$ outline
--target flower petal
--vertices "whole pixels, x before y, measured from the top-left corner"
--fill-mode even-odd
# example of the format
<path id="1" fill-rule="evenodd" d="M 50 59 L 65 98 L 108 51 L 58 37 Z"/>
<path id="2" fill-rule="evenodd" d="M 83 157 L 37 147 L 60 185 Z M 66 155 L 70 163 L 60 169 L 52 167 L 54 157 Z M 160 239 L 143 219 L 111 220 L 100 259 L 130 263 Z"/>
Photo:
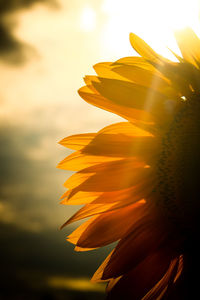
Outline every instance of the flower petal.
<path id="1" fill-rule="evenodd" d="M 113 299 L 117 300 L 122 299 L 142 299 L 149 291 L 151 289 L 155 286 L 168 270 L 170 263 L 170 256 L 171 252 L 164 249 L 162 249 L 151 254 L 135 268 L 130 271 L 125 275 L 120 278 L 116 283 L 113 288 L 109 290 L 109 284 L 108 287 L 108 295 L 107 300 L 111 300 Z M 157 299 L 159 298 L 149 298 L 148 300 Z"/>
<path id="2" fill-rule="evenodd" d="M 98 165 L 88 168 L 82 170 L 72 175 L 64 184 L 65 187 L 71 189 L 77 188 L 81 191 L 88 191 L 101 192 L 119 190 L 127 188 L 135 185 L 139 182 L 151 176 L 152 172 L 151 168 L 146 168 L 145 166 L 146 164 L 141 162 L 141 163 L 136 162 L 135 159 L 127 159 L 114 162 L 106 163 Z"/>
<path id="3" fill-rule="evenodd" d="M 79 191 L 75 193 L 73 193 L 73 190 L 69 190 L 63 194 L 61 198 L 62 199 L 61 204 L 70 205 L 77 205 L 86 204 L 91 202 L 100 197 L 103 193 L 104 192 L 87 192 Z"/>
<path id="4" fill-rule="evenodd" d="M 73 233 L 68 236 L 68 240 L 73 243 L 80 247 L 85 248 L 95 248 L 104 246 L 117 240 L 123 237 L 125 234 L 138 219 L 142 218 L 146 211 L 144 202 L 140 202 L 118 210 L 110 211 L 89 220 L 85 223 L 78 227 Z M 121 221 L 123 218 L 123 227 Z"/>
<path id="5" fill-rule="evenodd" d="M 91 140 L 97 135 L 94 133 L 86 133 L 88 134 L 83 134 L 73 135 L 65 138 L 60 141 L 59 144 L 65 147 L 75 150 L 79 150 L 83 148 L 85 146 L 91 142 Z"/>
<path id="6" fill-rule="evenodd" d="M 126 158 L 133 157 L 140 157 L 143 159 L 154 156 L 158 153 L 160 149 L 161 141 L 159 138 L 155 138 L 151 136 L 130 136 L 119 134 L 99 134 L 85 147 L 82 149 L 82 153 L 88 155 L 95 155 L 106 156 Z"/>
<path id="7" fill-rule="evenodd" d="M 73 153 L 60 162 L 57 167 L 61 169 L 67 170 L 76 171 L 95 165 L 105 162 L 120 160 L 122 158 L 115 157 L 90 155 L 86 155 L 80 152 L 81 151 L 77 151 Z"/>
<path id="8" fill-rule="evenodd" d="M 167 59 L 158 54 L 143 40 L 135 34 L 131 33 L 130 34 L 130 42 L 132 46 L 138 54 L 139 54 L 145 59 L 149 61 L 156 62 L 160 61 L 158 60 L 164 61 L 168 61 Z"/>
<path id="9" fill-rule="evenodd" d="M 95 201 L 91 204 L 87 204 L 83 207 L 69 219 L 61 226 L 61 229 L 70 224 L 76 221 L 99 214 L 105 213 L 109 211 L 113 211 L 119 209 L 120 209 L 126 206 L 131 205 L 136 202 L 139 201 L 144 202 L 145 204 L 145 200 L 140 197 L 139 198 L 137 194 L 132 197 L 133 198 L 127 197 L 126 197 L 123 195 L 120 197 L 125 198 L 124 201 L 120 201 L 115 203 L 107 201 L 109 202 L 105 203 L 97 203 L 96 205 Z"/>
<path id="10" fill-rule="evenodd" d="M 104 133 L 109 134 L 109 133 L 114 134 L 120 134 L 127 135 L 131 137 L 136 136 L 152 136 L 152 134 L 147 131 L 140 128 L 129 122 L 118 122 L 120 123 L 115 123 L 105 127 L 98 132 L 98 134 Z"/>
<path id="11" fill-rule="evenodd" d="M 161 113 L 163 109 L 163 105 L 165 98 L 162 94 L 150 89 L 133 83 L 120 80 L 104 78 L 99 78 L 99 82 L 91 82 L 95 88 L 102 96 L 106 98 L 110 101 L 118 105 L 126 107 L 127 109 L 132 108 L 144 111 L 148 113 L 153 114 L 156 110 L 156 113 Z"/>
<path id="12" fill-rule="evenodd" d="M 93 66 L 93 67 L 95 71 L 99 77 L 108 78 L 123 80 L 124 80 L 124 77 L 119 74 L 117 74 L 117 73 L 113 71 L 113 66 L 111 62 L 102 62 L 104 63 L 99 63 Z"/>
<path id="13" fill-rule="evenodd" d="M 191 63 L 199 68 L 200 66 L 200 40 L 191 28 L 186 28 L 186 29 L 178 31 L 176 31 L 175 35 L 178 45 L 185 60 Z"/>
<path id="14" fill-rule="evenodd" d="M 142 57 L 136 56 L 132 56 L 128 57 L 124 57 L 116 61 L 112 64 L 112 66 L 127 65 L 128 65 L 145 69 L 153 72 L 157 72 L 156 68 L 150 63 Z"/>
<path id="15" fill-rule="evenodd" d="M 110 258 L 110 259 L 105 268 L 102 275 L 102 279 L 105 280 L 118 277 L 126 273 L 136 266 L 141 262 L 149 255 L 158 249 L 166 236 L 163 231 L 158 224 L 152 224 L 152 221 L 150 221 L 148 216 L 143 218 L 135 224 L 132 231 L 119 242 Z"/>
<path id="16" fill-rule="evenodd" d="M 132 82 L 137 84 L 140 85 L 157 90 L 162 93 L 165 93 L 170 90 L 170 86 L 168 80 L 164 79 L 163 75 L 160 73 L 154 71 L 146 70 L 142 68 L 129 65 L 123 65 L 121 66 L 117 66 L 113 68 L 113 72 L 117 73 L 123 77 L 128 79 Z"/>
<path id="17" fill-rule="evenodd" d="M 139 121 L 148 122 L 153 122 L 152 116 L 147 112 L 136 109 L 129 107 L 129 109 L 127 109 L 127 107 L 122 106 L 113 102 L 102 96 L 93 92 L 92 91 L 92 90 L 85 86 L 81 88 L 80 88 L 78 92 L 81 97 L 87 102 L 98 107 L 111 112 L 115 113 L 124 118 L 130 121 L 141 120 Z"/>
<path id="18" fill-rule="evenodd" d="M 158 283 L 140 300 L 145 300 L 160 299 L 162 298 L 172 284 L 177 274 L 179 262 L 179 256 L 178 258 L 174 258 L 171 262 L 169 267 L 167 271 Z"/>
<path id="19" fill-rule="evenodd" d="M 146 178 L 145 182 L 140 181 L 140 183 L 132 187 L 125 189 L 106 192 L 95 192 L 91 191 L 87 192 L 78 190 L 80 189 L 78 188 L 80 187 L 69 190 L 65 193 L 64 194 L 61 199 L 63 199 L 62 204 L 70 205 L 79 204 L 100 204 L 121 202 L 123 207 L 124 206 L 129 205 L 136 201 L 137 201 L 142 198 L 146 198 L 150 193 L 150 192 L 155 183 L 152 181 L 154 181 L 153 177 L 152 177 L 147 180 Z"/>

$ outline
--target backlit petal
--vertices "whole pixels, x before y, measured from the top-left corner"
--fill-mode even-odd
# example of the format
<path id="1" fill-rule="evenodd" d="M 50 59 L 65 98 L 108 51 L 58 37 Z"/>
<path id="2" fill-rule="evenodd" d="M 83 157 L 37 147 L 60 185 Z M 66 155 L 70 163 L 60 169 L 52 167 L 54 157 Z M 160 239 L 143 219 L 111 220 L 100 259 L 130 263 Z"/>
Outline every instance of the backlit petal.
<path id="1" fill-rule="evenodd" d="M 178 31 L 176 31 L 175 35 L 177 42 L 182 54 L 184 59 L 189 62 L 193 64 L 198 67 L 200 66 L 200 40 L 191 28 L 186 28 L 186 29 Z"/>

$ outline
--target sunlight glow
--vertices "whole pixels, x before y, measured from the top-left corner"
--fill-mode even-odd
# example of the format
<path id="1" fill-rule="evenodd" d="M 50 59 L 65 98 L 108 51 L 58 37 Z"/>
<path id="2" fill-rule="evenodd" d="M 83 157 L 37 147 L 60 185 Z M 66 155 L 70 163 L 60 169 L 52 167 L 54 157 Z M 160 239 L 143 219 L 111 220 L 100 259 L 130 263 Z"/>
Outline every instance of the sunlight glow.
<path id="1" fill-rule="evenodd" d="M 103 292 L 104 292 L 105 288 L 106 287 L 102 284 L 93 284 L 89 278 L 79 278 L 67 277 L 55 276 L 53 277 L 48 278 L 48 282 L 49 286 L 56 288 L 68 289 L 73 290 L 84 291 Z"/>
<path id="2" fill-rule="evenodd" d="M 89 6 L 85 6 L 82 11 L 80 21 L 80 25 L 82 30 L 87 32 L 88 31 L 93 31 L 95 27 L 96 23 L 96 14 L 94 10 L 94 9 Z"/>
<path id="3" fill-rule="evenodd" d="M 173 31 L 186 27 L 192 27 L 194 31 L 198 34 L 199 24 L 199 16 L 200 0 L 170 0 L 166 1 L 154 0 L 151 1 L 147 0 L 139 0 L 141 1 L 131 0 L 118 1 L 112 0 L 105 0 L 103 3 L 102 10 L 108 17 L 107 25 L 103 34 L 102 39 L 103 39 L 102 43 L 106 43 L 110 48 L 113 51 L 120 48 L 122 53 L 128 49 L 127 45 L 128 33 L 133 32 L 137 34 L 144 39 L 148 43 L 152 45 L 158 52 L 171 58 L 171 57 L 166 48 L 167 47 L 171 48 L 178 53 L 175 41 L 173 37 Z"/>

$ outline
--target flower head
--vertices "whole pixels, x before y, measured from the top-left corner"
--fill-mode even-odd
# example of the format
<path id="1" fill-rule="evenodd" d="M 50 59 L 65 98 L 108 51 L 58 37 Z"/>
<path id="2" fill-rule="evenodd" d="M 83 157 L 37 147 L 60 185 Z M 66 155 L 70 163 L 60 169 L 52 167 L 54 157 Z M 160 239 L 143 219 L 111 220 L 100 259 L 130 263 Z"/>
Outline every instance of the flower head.
<path id="1" fill-rule="evenodd" d="M 59 168 L 76 171 L 64 184 L 68 190 L 62 197 L 62 204 L 85 204 L 82 208 L 66 222 L 63 226 L 84 218 L 91 217 L 68 236 L 68 240 L 76 245 L 75 250 L 81 251 L 94 249 L 118 241 L 117 245 L 92 277 L 96 281 L 107 281 L 108 299 L 191 299 L 195 284 L 193 269 L 197 264 L 200 215 L 200 191 L 199 186 L 200 154 L 200 41 L 191 29 L 186 29 L 182 32 L 177 33 L 176 38 L 183 57 L 176 56 L 179 62 L 172 62 L 159 55 L 142 40 L 134 34 L 129 35 L 131 44 L 140 56 L 122 58 L 115 62 L 100 63 L 94 66 L 97 76 L 85 76 L 86 85 L 79 90 L 80 96 L 89 103 L 123 117 L 126 121 L 108 126 L 96 133 L 74 135 L 63 139 L 60 144 L 76 151 L 59 163 Z"/>

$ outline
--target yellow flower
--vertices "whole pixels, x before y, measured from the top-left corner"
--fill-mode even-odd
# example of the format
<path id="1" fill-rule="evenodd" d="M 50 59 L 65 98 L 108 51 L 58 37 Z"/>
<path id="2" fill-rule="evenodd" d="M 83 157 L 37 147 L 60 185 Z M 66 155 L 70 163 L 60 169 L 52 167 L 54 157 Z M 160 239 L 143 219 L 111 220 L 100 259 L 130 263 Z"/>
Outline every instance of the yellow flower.
<path id="1" fill-rule="evenodd" d="M 142 40 L 134 34 L 130 34 L 130 43 L 141 57 L 126 57 L 114 62 L 99 63 L 94 66 L 97 76 L 85 76 L 86 85 L 79 90 L 80 96 L 89 103 L 122 116 L 126 121 L 108 126 L 96 133 L 89 133 L 71 136 L 63 139 L 60 144 L 76 151 L 63 160 L 58 166 L 63 169 L 77 171 L 64 184 L 68 190 L 62 197 L 62 204 L 86 204 L 62 226 L 84 218 L 91 217 L 68 236 L 68 240 L 75 245 L 77 251 L 91 250 L 118 241 L 117 245 L 93 276 L 93 281 L 108 281 L 108 299 L 195 299 L 194 288 L 198 283 L 193 274 L 194 267 L 198 268 L 198 256 L 200 192 L 199 185 L 200 155 L 200 40 L 190 28 L 176 34 L 177 42 L 182 54 L 182 58 L 175 54 L 179 62 L 172 62 L 159 55 Z"/>

